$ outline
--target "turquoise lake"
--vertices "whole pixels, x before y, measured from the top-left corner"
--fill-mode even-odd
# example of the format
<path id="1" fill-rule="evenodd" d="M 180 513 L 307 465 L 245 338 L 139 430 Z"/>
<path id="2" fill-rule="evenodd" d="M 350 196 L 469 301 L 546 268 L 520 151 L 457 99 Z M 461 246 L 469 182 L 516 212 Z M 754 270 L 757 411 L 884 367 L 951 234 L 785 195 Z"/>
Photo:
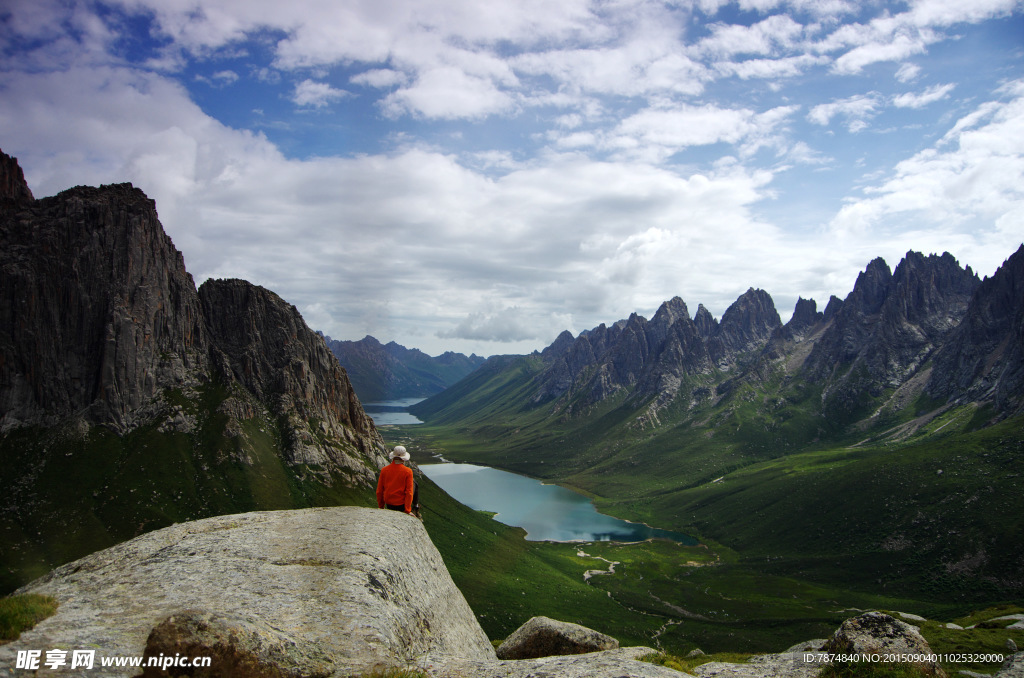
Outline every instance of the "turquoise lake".
<path id="1" fill-rule="evenodd" d="M 421 420 L 408 412 L 407 408 L 423 400 L 422 396 L 409 398 L 363 403 L 363 410 L 373 419 L 375 426 L 422 424 Z"/>
<path id="2" fill-rule="evenodd" d="M 468 464 L 446 463 L 418 466 L 428 477 L 454 498 L 473 509 L 497 513 L 495 519 L 505 524 L 525 528 L 529 541 L 611 541 L 634 542 L 654 538 L 668 539 L 693 546 L 697 541 L 687 535 L 633 523 L 598 513 L 589 498 L 555 485 L 546 485 L 537 480 L 497 469 Z"/>

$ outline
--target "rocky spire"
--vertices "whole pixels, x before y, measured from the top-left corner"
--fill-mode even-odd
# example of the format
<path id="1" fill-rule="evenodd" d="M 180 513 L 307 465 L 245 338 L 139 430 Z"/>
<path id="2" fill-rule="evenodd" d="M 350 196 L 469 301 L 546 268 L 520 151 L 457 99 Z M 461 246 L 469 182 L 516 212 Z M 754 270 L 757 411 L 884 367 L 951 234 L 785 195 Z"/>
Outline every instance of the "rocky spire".
<path id="1" fill-rule="evenodd" d="M 30 202 L 34 199 L 25 179 L 21 168 L 16 159 L 0 151 L 0 201 Z"/>

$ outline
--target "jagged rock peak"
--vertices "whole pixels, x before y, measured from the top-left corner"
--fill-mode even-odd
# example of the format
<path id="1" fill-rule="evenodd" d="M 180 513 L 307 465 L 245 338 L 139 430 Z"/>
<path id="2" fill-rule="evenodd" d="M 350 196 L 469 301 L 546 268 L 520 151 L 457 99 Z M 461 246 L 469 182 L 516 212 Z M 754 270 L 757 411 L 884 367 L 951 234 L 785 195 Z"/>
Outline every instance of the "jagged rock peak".
<path id="1" fill-rule="evenodd" d="M 841 309 L 843 305 L 843 301 L 835 295 L 831 295 L 823 314 L 823 320 L 826 322 L 832 320 Z"/>
<path id="2" fill-rule="evenodd" d="M 564 329 L 552 343 L 541 352 L 541 356 L 546 360 L 563 355 L 573 344 L 575 339 L 572 333 Z"/>
<path id="3" fill-rule="evenodd" d="M 699 304 L 698 309 L 693 319 L 699 335 L 706 340 L 717 332 L 719 323 L 703 304 Z"/>
<path id="4" fill-rule="evenodd" d="M 808 328 L 818 323 L 824 318 L 824 314 L 817 312 L 817 307 L 816 302 L 812 299 L 805 300 L 802 297 L 797 300 L 793 314 L 790 320 L 785 326 L 791 330 L 796 331 Z"/>
<path id="5" fill-rule="evenodd" d="M 0 200 L 9 200 L 17 202 L 30 202 L 35 199 L 24 177 L 22 169 L 15 158 L 0 151 Z"/>
<path id="6" fill-rule="evenodd" d="M 782 325 L 781 320 L 770 295 L 765 290 L 750 288 L 725 311 L 719 324 L 716 338 L 721 344 L 726 353 L 748 350 L 766 341 L 771 335 L 773 331 Z M 717 360 L 722 355 L 716 355 Z"/>
<path id="7" fill-rule="evenodd" d="M 686 304 L 680 297 L 676 296 L 670 300 L 663 303 L 659 308 L 652 319 L 652 323 L 668 326 L 673 325 L 679 318 L 690 318 Z"/>
<path id="8" fill-rule="evenodd" d="M 865 314 L 872 314 L 879 311 L 886 298 L 892 278 L 892 274 L 888 265 L 883 258 L 879 257 L 870 262 L 864 271 L 859 274 L 852 291 L 843 304 L 844 309 L 855 310 Z"/>

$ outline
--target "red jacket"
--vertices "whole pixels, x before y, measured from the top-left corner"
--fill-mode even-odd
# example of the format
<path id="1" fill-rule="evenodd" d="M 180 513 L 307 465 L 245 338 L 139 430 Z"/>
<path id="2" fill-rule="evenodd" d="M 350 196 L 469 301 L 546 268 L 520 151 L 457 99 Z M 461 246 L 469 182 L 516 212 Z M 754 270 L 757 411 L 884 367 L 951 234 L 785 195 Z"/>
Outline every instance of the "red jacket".
<path id="1" fill-rule="evenodd" d="M 383 468 L 380 474 L 376 494 L 379 508 L 384 508 L 385 504 L 396 505 L 404 505 L 405 513 L 410 513 L 414 494 L 414 479 L 412 469 L 399 462 L 393 462 Z"/>

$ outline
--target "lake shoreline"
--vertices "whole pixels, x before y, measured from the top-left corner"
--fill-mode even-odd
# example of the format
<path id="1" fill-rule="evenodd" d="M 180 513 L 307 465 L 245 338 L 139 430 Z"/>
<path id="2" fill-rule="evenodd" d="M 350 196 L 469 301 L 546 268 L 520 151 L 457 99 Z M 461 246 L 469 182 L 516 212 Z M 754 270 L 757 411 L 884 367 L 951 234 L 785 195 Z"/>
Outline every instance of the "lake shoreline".
<path id="1" fill-rule="evenodd" d="M 436 454 L 431 454 L 432 460 L 418 465 L 424 474 L 454 498 L 471 508 L 493 514 L 496 521 L 526 530 L 526 541 L 573 544 L 597 542 L 639 543 L 655 539 L 671 541 L 684 546 L 694 546 L 700 542 L 692 536 L 600 513 L 590 497 L 565 486 L 525 475 L 483 465 L 449 462 Z"/>

